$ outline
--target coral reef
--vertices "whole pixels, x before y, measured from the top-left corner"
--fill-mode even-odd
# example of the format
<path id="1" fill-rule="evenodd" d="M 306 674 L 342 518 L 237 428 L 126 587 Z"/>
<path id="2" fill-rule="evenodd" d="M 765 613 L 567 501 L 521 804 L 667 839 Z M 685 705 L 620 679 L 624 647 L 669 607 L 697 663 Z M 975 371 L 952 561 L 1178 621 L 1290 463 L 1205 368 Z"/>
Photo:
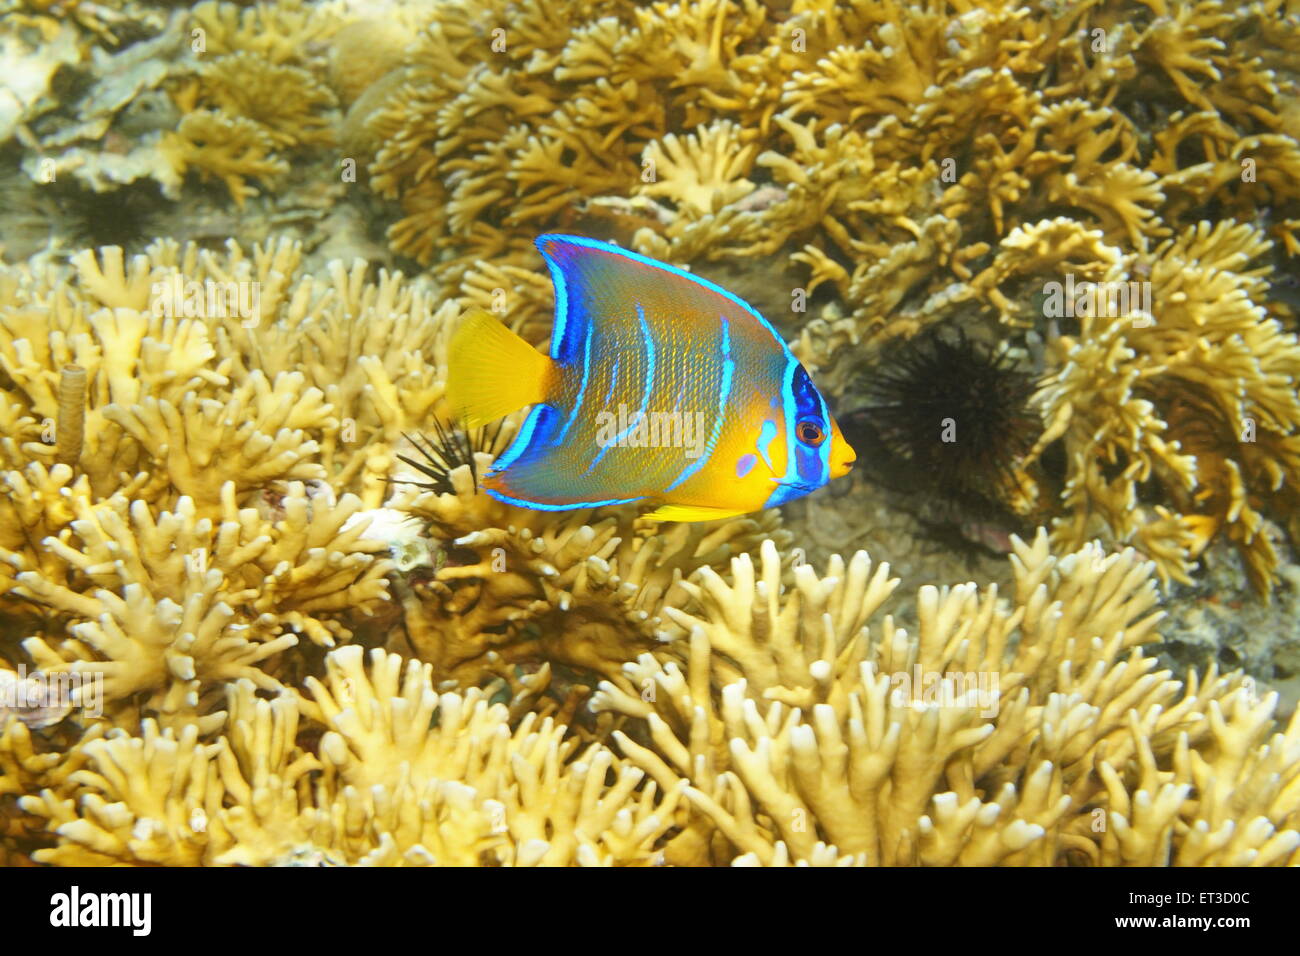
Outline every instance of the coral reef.
<path id="1" fill-rule="evenodd" d="M 995 0 L 965 6 L 706 0 L 668 4 L 485 1 L 477 6 L 267 2 L 244 7 L 208 0 L 189 10 L 95 7 L 113 22 L 87 22 L 88 6 L 37 7 L 0 30 L 13 77 L 0 100 L 0 142 L 16 138 L 36 215 L 65 215 L 92 195 L 130 189 L 137 215 L 157 215 L 170 199 L 198 203 L 170 232 L 199 240 L 233 234 L 266 240 L 265 217 L 310 243 L 376 250 L 365 233 L 376 196 L 398 210 L 386 233 L 393 252 L 428 266 L 449 298 L 490 308 L 535 342 L 543 340 L 550 293 L 529 236 L 552 228 L 613 237 L 648 254 L 717 272 L 776 319 L 845 410 L 868 403 L 862 368 L 890 364 L 890 344 L 942 321 L 1009 346 L 1024 370 L 1043 376 L 1038 448 L 1021 454 L 1004 508 L 1025 524 L 1048 521 L 1058 549 L 1074 549 L 1096 536 L 1144 551 L 1167 579 L 1187 582 L 1210 541 L 1223 538 L 1242 551 L 1257 595 L 1275 588 L 1280 557 L 1263 528 L 1272 519 L 1294 540 L 1300 407 L 1279 383 L 1300 364 L 1293 306 L 1279 291 L 1299 247 L 1297 77 L 1284 52 L 1297 50 L 1295 11 L 1283 0 L 1240 5 L 1119 1 L 1066 5 Z M 214 205 L 211 186 L 235 201 L 234 219 Z M 1051 288 L 1092 289 L 1089 307 Z M 63 74 L 77 94 L 62 102 L 51 85 Z M 1049 445 L 1065 474 L 1041 467 Z"/>
<path id="2" fill-rule="evenodd" d="M 9 70 L 0 93 L 0 144 L 16 139 L 23 178 L 13 182 L 27 211 L 22 218 L 72 223 L 105 207 L 104 195 L 122 194 L 119 206 L 167 223 L 166 231 L 184 238 L 265 238 L 270 232 L 256 221 L 258 212 L 271 215 L 284 225 L 296 220 L 316 225 L 342 192 L 337 161 L 328 154 L 340 116 L 326 73 L 328 38 L 343 26 L 339 4 L 311 5 L 293 1 L 243 8 L 208 1 L 186 10 L 163 4 L 39 4 L 32 13 L 7 15 L 0 23 L 0 41 Z M 33 224 L 9 230 L 6 239 L 25 252 L 37 251 L 40 244 L 22 239 Z M 112 15 L 113 29 L 95 29 L 86 19 L 94 12 Z M 146 234 L 123 226 L 115 241 L 139 243 Z M 304 181 L 286 176 L 290 166 L 313 171 Z M 247 208 L 250 198 L 265 197 L 254 209 Z M 226 199 L 235 200 L 233 215 L 225 211 Z"/>
<path id="3" fill-rule="evenodd" d="M 1289 0 L 1141 0 L 932 2 L 493 0 L 467 4 L 17 0 L 0 25 L 0 506 L 0 853 L 5 863 L 97 865 L 1300 865 L 1300 717 L 1295 713 L 1300 463 L 1296 263 L 1300 248 L 1300 10 Z M 662 526 L 623 506 L 554 514 L 513 508 L 475 488 L 520 421 L 468 435 L 446 416 L 446 347 L 465 309 L 486 308 L 541 348 L 551 331 L 552 288 L 531 239 L 548 229 L 607 238 L 721 281 L 773 319 L 845 421 L 857 413 L 902 471 L 885 482 L 874 469 L 789 507 L 719 523 Z M 936 376 L 981 394 L 982 422 L 943 439 L 948 399 L 924 384 Z"/>
<path id="4" fill-rule="evenodd" d="M 771 535 L 788 547 L 791 537 L 780 528 L 779 515 L 771 511 L 722 523 L 685 524 L 663 529 L 626 508 L 589 509 L 560 515 L 514 508 L 484 494 L 475 494 L 468 467 L 453 473 L 455 494 L 402 491 L 389 504 L 420 519 L 426 536 L 450 550 L 448 563 L 431 582 L 415 581 L 401 600 L 407 611 L 405 640 L 441 679 L 483 673 L 488 655 L 508 665 L 542 654 L 546 660 L 601 678 L 622 681 L 621 668 L 629 653 L 681 635 L 681 630 L 663 612 L 683 600 L 684 577 L 700 567 L 724 567 L 734 552 L 747 550 Z"/>
<path id="5" fill-rule="evenodd" d="M 994 587 L 925 588 L 918 596 L 919 626 L 913 636 L 886 617 L 877 631 L 865 626 L 897 583 L 860 552 L 848 564 L 834 559 L 822 579 L 804 565 L 783 593 L 778 552 L 765 544 L 758 568 L 747 554 L 733 561 L 731 581 L 703 571 L 692 588 L 702 613 L 674 615 L 692 634 L 673 649 L 626 665 L 627 676 L 654 690 L 634 697 L 602 684 L 595 706 L 645 718 L 653 748 L 614 735 L 629 757 L 665 788 L 683 781 L 695 816 L 664 850 L 669 861 L 695 862 L 740 852 L 732 863 L 772 865 L 1054 865 L 1236 865 L 1297 862 L 1297 803 L 1286 781 L 1295 779 L 1298 719 L 1284 733 L 1272 733 L 1276 695 L 1258 699 L 1249 683 L 1211 671 L 1184 686 L 1142 653 L 1160 619 L 1151 565 L 1130 550 L 1107 556 L 1095 544 L 1058 560 L 1042 531 L 1030 545 L 1016 540 L 1014 594 L 1009 604 Z M 1260 788 L 1237 789 L 1225 781 L 1243 773 Z"/>
<path id="6" fill-rule="evenodd" d="M 203 704 L 227 680 L 246 677 L 262 688 L 275 687 L 280 653 L 303 637 L 324 647 L 352 634 L 340 614 L 366 616 L 388 606 L 389 547 L 368 532 L 369 514 L 385 496 L 393 442 L 441 397 L 436 353 L 454 309 L 434 309 L 427 290 L 388 273 L 367 284 L 363 262 L 350 271 L 337 264 L 327 285 L 296 274 L 301 250 L 286 242 L 245 252 L 233 242 L 224 256 L 161 241 L 130 261 L 116 248 L 75 256 L 69 269 L 43 264 L 3 269 L 5 303 L 0 309 L 0 357 L 5 415 L 0 607 L 24 632 L 25 648 L 45 673 L 101 674 L 110 718 L 134 726 L 141 714 L 174 715 Z M 83 437 L 68 451 L 66 370 L 72 366 L 82 381 L 75 419 Z"/>
<path id="7" fill-rule="evenodd" d="M 1279 559 L 1259 530 L 1261 512 L 1293 520 L 1300 410 L 1284 385 L 1300 358 L 1290 310 L 1270 296 L 1270 262 L 1295 250 L 1297 136 L 1294 73 L 1267 58 L 1295 45 L 1294 18 L 1282 19 L 1280 1 L 1248 5 L 1107 3 L 1065 6 L 992 2 L 949 14 L 944 5 L 794 3 L 787 12 L 751 3 L 548 5 L 549 19 L 576 23 L 566 30 L 543 29 L 541 7 L 488 2 L 484 16 L 503 25 L 494 45 L 455 8 L 442 8 L 393 70 L 402 80 L 370 104 L 370 186 L 405 212 L 388 232 L 394 248 L 427 264 L 465 299 L 495 287 L 520 324 L 547 308 L 517 276 L 538 263 L 517 233 L 575 226 L 616 236 L 649 255 L 721 269 L 773 259 L 788 276 L 786 297 L 769 281 L 756 298 L 799 342 L 802 357 L 850 403 L 857 368 L 892 340 L 947 320 L 1015 342 L 1048 340 L 1040 428 L 1044 441 L 1062 443 L 1067 473 L 1058 481 L 1039 472 L 1036 454 L 1024 454 L 1012 507 L 1050 519 L 1058 547 L 1075 549 L 1095 535 L 1141 548 L 1169 578 L 1184 579 L 1210 539 L 1222 534 L 1246 554 L 1256 592 L 1269 591 Z M 1074 302 L 1056 315 L 1044 292 L 1052 282 L 1098 283 L 1110 299 L 1073 329 Z"/>
<path id="8" fill-rule="evenodd" d="M 320 860 L 347 862 L 594 863 L 652 861 L 679 794 L 659 796 L 602 741 L 619 721 L 578 712 L 600 680 L 619 681 L 628 657 L 680 633 L 660 607 L 697 568 L 717 566 L 768 537 L 790 544 L 776 511 L 715 526 L 681 526 L 665 535 L 628 508 L 554 516 L 512 508 L 476 491 L 475 476 L 491 463 L 502 430 L 485 443 L 459 437 L 440 422 L 446 342 L 461 312 L 453 302 L 435 308 L 427 284 L 334 262 L 321 278 L 301 273 L 301 248 L 287 241 L 218 253 L 162 240 L 129 259 L 116 247 L 0 268 L 0 408 L 4 409 L 0 583 L 5 731 L 8 851 L 49 862 L 270 863 L 321 850 Z M 376 653 L 367 679 L 360 650 L 386 639 L 410 659 L 402 685 L 416 712 L 393 703 L 387 733 L 407 737 L 438 708 L 443 735 L 429 745 L 426 776 L 395 787 L 386 809 L 356 803 L 357 778 L 333 775 L 328 797 L 316 774 L 342 772 L 343 752 L 324 726 L 351 727 L 355 707 L 316 681 L 376 682 L 375 700 L 389 700 L 403 658 Z M 451 711 L 466 713 L 465 732 L 485 743 L 503 733 L 515 743 L 483 754 L 478 784 L 458 753 Z M 440 459 L 408 434 L 428 420 L 442 437 Z M 395 822 L 431 802 L 439 807 L 423 830 Z M 86 836 L 79 849 L 44 846 L 57 830 Z M 77 768 L 99 775 L 86 791 L 67 790 Z M 293 728 L 302 710 L 310 743 L 299 749 Z M 596 785 L 611 767 L 624 768 L 608 793 Z M 71 817 L 101 807 L 90 832 Z M 358 815 L 371 821 L 368 836 L 353 832 Z M 387 780 L 371 752 L 364 766 Z"/>
<path id="9" fill-rule="evenodd" d="M 1044 531 L 1030 545 L 1016 541 L 1013 600 L 971 585 L 922 589 L 916 636 L 875 615 L 898 583 L 864 554 L 832 562 L 821 578 L 807 564 L 791 571 L 768 540 L 757 567 L 747 553 L 733 559 L 726 578 L 703 563 L 654 609 L 675 631 L 601 684 L 590 705 L 604 719 L 582 734 L 536 706 L 548 668 L 516 681 L 437 693 L 438 676 L 460 644 L 431 594 L 403 607 L 408 621 L 425 616 L 442 638 L 431 664 L 373 650 L 368 669 L 359 645 L 331 651 L 302 694 L 273 681 L 259 698 L 253 658 L 209 662 L 210 676 L 224 676 L 225 709 L 182 721 L 171 729 L 146 716 L 137 731 L 94 723 L 58 762 L 43 758 L 26 724 L 11 720 L 0 743 L 7 793 L 18 797 L 9 831 L 39 845 L 42 828 L 56 843 L 33 851 L 37 861 L 68 864 L 438 865 L 693 864 L 777 865 L 994 864 L 1262 865 L 1300 862 L 1300 716 L 1274 730 L 1275 693 L 1259 697 L 1251 681 L 1210 672 L 1184 685 L 1143 655 L 1161 617 L 1151 564 L 1131 550 L 1107 556 L 1096 546 L 1056 559 Z M 599 671 L 592 637 L 555 630 L 541 657 Z M 639 645 L 636 621 L 624 618 L 601 631 L 627 655 Z M 517 604 L 480 586 L 478 601 L 514 613 Z M 504 662 L 517 649 L 482 634 Z M 598 601 L 574 588 L 571 608 Z"/>
<path id="10" fill-rule="evenodd" d="M 171 865 L 293 865 L 295 860 L 311 860 L 310 865 L 634 865 L 654 862 L 656 842 L 670 825 L 681 788 L 660 798 L 652 784 L 638 790 L 643 774 L 597 743 L 582 748 L 550 719 L 529 715 L 512 728 L 505 705 L 488 703 L 481 691 L 436 694 L 427 667 L 374 650 L 367 670 L 360 647 L 347 647 L 329 655 L 325 681 L 311 681 L 308 698 L 259 699 L 249 680 L 229 684 L 224 733 L 209 744 L 200 741 L 193 727 L 173 734 L 146 721 L 140 737 L 112 734 L 85 744 L 81 791 L 76 801 L 47 789 L 20 802 L 61 836 L 58 848 L 36 854 L 44 862 L 77 865 L 131 862 Z M 318 753 L 304 752 L 297 744 L 302 719 L 330 728 L 318 740 Z M 616 784 L 602 783 L 612 770 Z"/>

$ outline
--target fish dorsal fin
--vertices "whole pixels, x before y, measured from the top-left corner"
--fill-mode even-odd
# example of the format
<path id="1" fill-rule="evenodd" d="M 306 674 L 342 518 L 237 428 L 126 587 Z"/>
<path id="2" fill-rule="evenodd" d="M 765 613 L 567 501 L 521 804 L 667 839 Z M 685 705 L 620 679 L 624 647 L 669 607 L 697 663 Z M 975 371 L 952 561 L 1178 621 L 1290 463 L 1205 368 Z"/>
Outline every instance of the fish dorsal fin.
<path id="1" fill-rule="evenodd" d="M 478 427 L 524 407 L 544 401 L 552 380 L 553 363 L 494 317 L 480 309 L 471 309 L 450 342 L 447 393 L 455 413 L 470 428 Z"/>
<path id="2" fill-rule="evenodd" d="M 708 521 L 738 516 L 747 512 L 718 508 L 682 505 L 664 505 L 641 516 L 655 521 L 690 522 Z"/>
<path id="3" fill-rule="evenodd" d="M 611 318 L 610 314 L 621 310 L 626 318 L 639 306 L 652 321 L 670 321 L 677 326 L 700 322 L 708 331 L 707 341 L 713 341 L 721 315 L 736 325 L 751 325 L 755 335 L 770 339 L 778 350 L 788 351 L 778 333 L 751 305 L 716 284 L 678 268 L 606 242 L 571 235 L 550 234 L 539 236 L 535 243 L 547 263 L 555 289 L 556 309 L 550 355 L 562 365 L 579 357 L 588 327 L 594 318 Z"/>

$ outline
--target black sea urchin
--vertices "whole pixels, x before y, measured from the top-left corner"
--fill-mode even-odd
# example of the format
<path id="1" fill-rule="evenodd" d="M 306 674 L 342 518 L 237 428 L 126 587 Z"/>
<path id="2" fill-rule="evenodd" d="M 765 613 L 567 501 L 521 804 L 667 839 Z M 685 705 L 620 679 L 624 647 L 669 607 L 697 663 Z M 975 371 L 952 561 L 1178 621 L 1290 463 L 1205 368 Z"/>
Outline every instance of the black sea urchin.
<path id="1" fill-rule="evenodd" d="M 423 459 L 417 460 L 398 454 L 396 458 L 430 478 L 427 482 L 393 479 L 393 483 L 409 484 L 440 494 L 449 494 L 455 491 L 450 478 L 451 472 L 463 465 L 468 465 L 474 480 L 476 494 L 478 477 L 475 454 L 479 452 L 494 454 L 502 428 L 502 422 L 472 431 L 465 431 L 435 419 L 433 423 L 435 435 L 432 440 L 422 434 L 416 438 L 403 432 L 403 436 Z"/>
<path id="2" fill-rule="evenodd" d="M 842 426 L 869 478 L 897 490 L 923 494 L 952 520 L 1005 516 L 1016 465 L 1026 455 L 1041 432 L 1041 423 L 1028 404 L 1036 386 L 1035 376 L 1017 369 L 1005 349 L 996 351 L 970 339 L 961 329 L 929 330 L 886 351 L 866 384 L 867 404 L 849 415 Z"/>

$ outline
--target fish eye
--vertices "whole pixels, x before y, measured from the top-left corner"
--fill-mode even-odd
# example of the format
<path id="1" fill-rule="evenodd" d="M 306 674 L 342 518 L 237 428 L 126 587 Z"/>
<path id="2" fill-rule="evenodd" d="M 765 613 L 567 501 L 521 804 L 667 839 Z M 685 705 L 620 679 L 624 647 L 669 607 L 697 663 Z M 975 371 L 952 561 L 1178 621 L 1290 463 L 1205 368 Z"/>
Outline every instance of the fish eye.
<path id="1" fill-rule="evenodd" d="M 805 420 L 798 422 L 796 429 L 796 436 L 801 443 L 811 446 L 821 445 L 825 437 L 824 431 L 820 425 L 813 421 Z"/>

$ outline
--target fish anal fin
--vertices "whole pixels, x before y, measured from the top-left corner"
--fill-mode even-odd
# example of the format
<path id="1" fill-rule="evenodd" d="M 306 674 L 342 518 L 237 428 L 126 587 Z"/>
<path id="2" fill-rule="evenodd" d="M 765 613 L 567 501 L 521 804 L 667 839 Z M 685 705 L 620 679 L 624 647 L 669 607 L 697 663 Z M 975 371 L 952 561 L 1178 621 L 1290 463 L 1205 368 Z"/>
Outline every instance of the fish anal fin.
<path id="1" fill-rule="evenodd" d="M 733 517 L 748 513 L 743 511 L 709 507 L 682 505 L 664 505 L 640 516 L 657 521 L 692 522 L 708 521 Z"/>
<path id="2" fill-rule="evenodd" d="M 493 316 L 479 308 L 468 312 L 449 344 L 447 394 L 456 416 L 471 428 L 486 424 L 524 407 L 544 401 L 551 386 L 554 372 L 553 362 Z"/>

